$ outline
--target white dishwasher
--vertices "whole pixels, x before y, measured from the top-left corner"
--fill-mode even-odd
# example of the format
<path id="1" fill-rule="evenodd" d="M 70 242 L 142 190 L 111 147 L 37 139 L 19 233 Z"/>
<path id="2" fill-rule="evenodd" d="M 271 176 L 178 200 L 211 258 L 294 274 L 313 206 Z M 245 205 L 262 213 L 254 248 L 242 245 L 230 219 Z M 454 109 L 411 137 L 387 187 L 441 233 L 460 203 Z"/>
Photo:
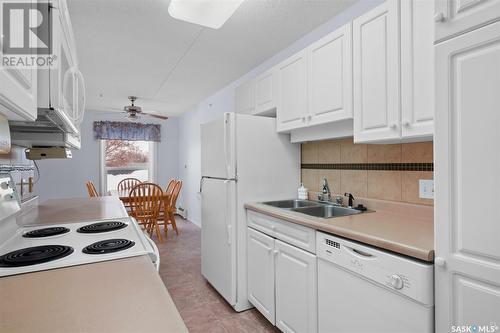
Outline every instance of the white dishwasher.
<path id="1" fill-rule="evenodd" d="M 410 332 L 421 333 L 434 332 L 434 320 L 433 265 L 377 249 L 317 231 L 318 283 L 318 333 L 343 333 L 352 332 L 375 333 L 403 333 Z"/>

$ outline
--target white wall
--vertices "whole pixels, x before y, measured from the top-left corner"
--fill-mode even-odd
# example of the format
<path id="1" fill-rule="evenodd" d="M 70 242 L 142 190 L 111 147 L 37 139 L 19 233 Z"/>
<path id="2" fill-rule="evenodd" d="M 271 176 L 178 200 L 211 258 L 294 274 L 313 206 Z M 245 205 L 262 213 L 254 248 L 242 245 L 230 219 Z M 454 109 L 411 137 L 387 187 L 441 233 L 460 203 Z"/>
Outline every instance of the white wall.
<path id="1" fill-rule="evenodd" d="M 87 111 L 81 127 L 82 135 L 82 150 L 73 150 L 73 158 L 66 160 L 59 159 L 38 161 L 40 172 L 40 179 L 36 187 L 40 200 L 65 197 L 80 197 L 87 196 L 85 182 L 89 180 L 93 181 L 97 188 L 100 188 L 100 167 L 99 163 L 100 149 L 100 141 L 93 138 L 93 122 L 101 120 L 120 121 L 126 121 L 123 114 L 113 114 Z M 169 179 L 178 177 L 178 118 L 170 118 L 164 122 L 146 118 L 141 121 L 148 123 L 156 123 L 161 124 L 161 141 L 158 145 L 157 166 L 157 183 L 165 187 Z"/>
<path id="2" fill-rule="evenodd" d="M 235 81 L 202 102 L 181 117 L 179 123 L 179 177 L 184 180 L 183 192 L 178 204 L 188 210 L 188 219 L 201 227 L 201 211 L 200 198 L 198 194 L 199 182 L 201 175 L 200 125 L 215 118 L 225 112 L 233 112 L 235 108 L 235 88 L 245 81 L 254 77 L 270 68 L 324 36 L 383 2 L 383 0 L 360 0 L 346 10 L 311 32 Z"/>

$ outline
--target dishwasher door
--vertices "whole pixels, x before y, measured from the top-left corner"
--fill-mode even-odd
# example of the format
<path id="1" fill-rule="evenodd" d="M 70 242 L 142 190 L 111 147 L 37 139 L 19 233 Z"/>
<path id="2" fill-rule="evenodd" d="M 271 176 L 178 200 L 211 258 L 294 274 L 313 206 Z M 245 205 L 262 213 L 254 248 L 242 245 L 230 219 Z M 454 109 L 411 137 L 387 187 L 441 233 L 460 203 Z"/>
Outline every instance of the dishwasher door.
<path id="1" fill-rule="evenodd" d="M 332 263 L 319 258 L 318 263 L 318 328 L 320 333 L 343 333 L 352 332 L 375 333 L 402 333 L 411 332 L 420 333 L 433 332 L 434 318 L 434 307 L 421 304 L 405 296 L 400 295 L 382 286 L 375 284 L 360 276 L 347 271 Z"/>
<path id="2" fill-rule="evenodd" d="M 318 283 L 318 327 L 320 333 L 343 333 L 352 332 L 375 333 L 430 333 L 434 332 L 433 265 L 338 237 L 317 231 Z"/>

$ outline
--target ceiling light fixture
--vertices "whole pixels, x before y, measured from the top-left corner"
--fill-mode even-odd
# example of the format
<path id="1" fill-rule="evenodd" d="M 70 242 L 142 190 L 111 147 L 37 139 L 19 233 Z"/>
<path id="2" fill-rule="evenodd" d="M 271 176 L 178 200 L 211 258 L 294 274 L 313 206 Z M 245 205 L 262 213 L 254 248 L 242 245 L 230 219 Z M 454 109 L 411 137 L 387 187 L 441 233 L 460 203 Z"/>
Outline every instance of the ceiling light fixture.
<path id="1" fill-rule="evenodd" d="M 234 13 L 244 0 L 171 0 L 168 10 L 170 15 L 174 18 L 196 24 L 215 29 L 220 28 Z"/>

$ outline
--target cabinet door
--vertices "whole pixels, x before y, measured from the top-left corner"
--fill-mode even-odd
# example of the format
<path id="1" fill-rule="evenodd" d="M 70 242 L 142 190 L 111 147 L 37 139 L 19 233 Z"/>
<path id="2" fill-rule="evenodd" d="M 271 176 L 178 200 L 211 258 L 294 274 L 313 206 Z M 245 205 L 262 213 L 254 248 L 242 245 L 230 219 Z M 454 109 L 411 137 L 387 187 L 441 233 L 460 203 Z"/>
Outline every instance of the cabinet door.
<path id="1" fill-rule="evenodd" d="M 400 138 L 400 116 L 399 59 L 399 0 L 388 0 L 387 1 L 353 21 L 353 46 L 354 86 L 354 142 L 367 142 L 382 141 Z"/>
<path id="2" fill-rule="evenodd" d="M 247 228 L 247 269 L 248 279 L 247 283 L 248 299 L 271 323 L 275 324 L 275 272 L 274 239 L 262 233 L 251 228 Z"/>
<path id="3" fill-rule="evenodd" d="M 259 76 L 254 80 L 255 88 L 255 115 L 267 115 L 271 111 L 276 110 L 277 98 L 277 84 L 276 73 L 274 69 L 272 69 Z"/>
<path id="4" fill-rule="evenodd" d="M 500 194 L 500 151 L 497 146 L 500 141 L 499 123 L 500 97 L 500 22 L 497 22 L 436 45 L 436 101 L 435 164 L 435 220 L 440 222 L 435 224 L 436 332 L 448 332 L 452 325 L 488 325 L 495 322 L 500 324 L 500 243 L 498 239 L 500 232 L 500 212 L 497 208 Z M 471 194 L 480 193 L 482 210 L 475 205 L 468 205 Z"/>
<path id="5" fill-rule="evenodd" d="M 306 51 L 305 49 L 281 63 L 278 67 L 278 81 L 279 99 L 277 113 L 277 127 L 279 133 L 306 126 L 306 120 L 308 115 L 307 106 L 307 70 Z"/>
<path id="6" fill-rule="evenodd" d="M 402 138 L 425 138 L 432 139 L 434 124 L 434 51 L 433 38 L 434 24 L 433 19 L 434 5 L 432 1 L 423 1 L 414 0 L 401 2 L 401 86 Z"/>
<path id="7" fill-rule="evenodd" d="M 276 257 L 276 326 L 284 332 L 297 333 L 312 333 L 317 332 L 317 261 L 316 256 L 307 252 L 277 240 L 275 241 Z"/>
<path id="8" fill-rule="evenodd" d="M 500 1 L 496 0 L 435 0 L 435 13 L 434 17 L 435 23 L 435 40 L 440 41 L 474 29 L 500 19 Z"/>
<path id="9" fill-rule="evenodd" d="M 338 120 L 352 118 L 352 41 L 352 25 L 349 23 L 311 45 L 308 49 L 308 93 L 309 111 L 311 118 L 309 125 L 313 125 L 322 124 Z"/>
<path id="10" fill-rule="evenodd" d="M 236 112 L 244 114 L 250 114 L 254 112 L 255 108 L 255 95 L 254 84 L 252 80 L 248 80 L 236 89 Z"/>
<path id="11" fill-rule="evenodd" d="M 0 65 L 0 113 L 2 113 L 10 120 L 21 120 L 34 121 L 37 117 L 37 107 L 36 103 L 37 99 L 37 69 L 8 67 Z M 3 56 L 3 39 L 0 39 L 0 56 Z M 0 6 L 0 17 L 3 17 L 3 6 Z M 33 50 L 32 56 L 36 56 L 36 51 Z M 35 6 L 35 1 L 31 3 Z M 36 16 L 31 18 L 36 20 Z"/>
<path id="12" fill-rule="evenodd" d="M 400 99 L 399 82 L 399 0 L 389 0 L 353 21 L 354 103 L 354 141 L 361 142 L 382 141 L 400 138 L 399 103 Z"/>

